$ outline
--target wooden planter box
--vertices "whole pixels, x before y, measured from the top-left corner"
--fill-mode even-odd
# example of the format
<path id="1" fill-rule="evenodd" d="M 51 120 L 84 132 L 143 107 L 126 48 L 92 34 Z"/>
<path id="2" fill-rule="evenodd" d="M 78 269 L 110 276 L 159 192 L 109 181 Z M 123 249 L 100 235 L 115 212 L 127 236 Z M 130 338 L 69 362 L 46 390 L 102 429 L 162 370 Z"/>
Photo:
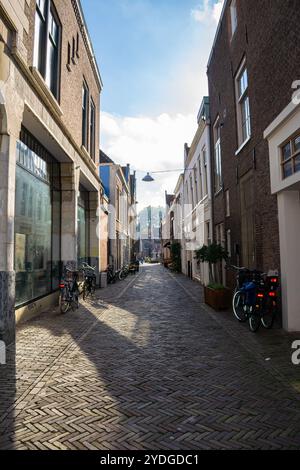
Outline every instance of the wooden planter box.
<path id="1" fill-rule="evenodd" d="M 207 287 L 204 287 L 205 301 L 206 304 L 213 308 L 213 309 L 218 311 L 225 310 L 229 309 L 231 307 L 232 299 L 232 293 L 230 289 L 225 288 L 222 290 L 215 290 L 211 288 Z"/>

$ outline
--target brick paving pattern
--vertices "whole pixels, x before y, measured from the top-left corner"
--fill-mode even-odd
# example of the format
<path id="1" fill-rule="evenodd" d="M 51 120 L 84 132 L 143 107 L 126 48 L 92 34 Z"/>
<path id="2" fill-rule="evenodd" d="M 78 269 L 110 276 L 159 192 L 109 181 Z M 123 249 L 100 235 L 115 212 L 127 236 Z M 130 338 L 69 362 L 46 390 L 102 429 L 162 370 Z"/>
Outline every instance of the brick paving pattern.
<path id="1" fill-rule="evenodd" d="M 16 346 L 9 349 L 7 366 L 0 366 L 0 402 L 1 449 L 98 449 L 102 450 L 167 449 L 177 450 L 224 449 L 300 449 L 300 367 L 291 365 L 291 343 L 296 336 L 288 335 L 277 329 L 252 335 L 245 326 L 235 322 L 230 312 L 216 313 L 204 306 L 201 287 L 183 276 L 170 273 L 159 266 L 145 266 L 138 275 L 98 293 L 99 299 L 85 304 L 77 311 L 61 315 L 56 311 L 41 315 L 18 328 Z"/>

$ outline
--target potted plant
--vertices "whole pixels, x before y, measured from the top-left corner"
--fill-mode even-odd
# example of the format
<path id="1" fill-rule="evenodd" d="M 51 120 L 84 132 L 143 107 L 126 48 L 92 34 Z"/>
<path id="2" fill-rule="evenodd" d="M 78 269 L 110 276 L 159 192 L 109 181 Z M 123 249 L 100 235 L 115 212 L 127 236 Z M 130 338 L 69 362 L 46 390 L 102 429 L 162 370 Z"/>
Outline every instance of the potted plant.
<path id="1" fill-rule="evenodd" d="M 181 260 L 181 244 L 177 242 L 173 242 L 171 245 L 170 249 L 171 251 L 171 265 L 172 265 L 171 269 L 175 271 L 180 273 L 182 271 Z"/>
<path id="2" fill-rule="evenodd" d="M 231 290 L 217 282 L 216 275 L 218 263 L 221 271 L 221 262 L 228 259 L 228 255 L 225 249 L 219 244 L 214 243 L 208 246 L 204 245 L 201 249 L 195 251 L 198 263 L 208 263 L 209 269 L 209 278 L 210 280 L 209 285 L 204 287 L 205 303 L 207 304 L 216 310 L 225 310 L 229 308 L 231 303 Z"/>

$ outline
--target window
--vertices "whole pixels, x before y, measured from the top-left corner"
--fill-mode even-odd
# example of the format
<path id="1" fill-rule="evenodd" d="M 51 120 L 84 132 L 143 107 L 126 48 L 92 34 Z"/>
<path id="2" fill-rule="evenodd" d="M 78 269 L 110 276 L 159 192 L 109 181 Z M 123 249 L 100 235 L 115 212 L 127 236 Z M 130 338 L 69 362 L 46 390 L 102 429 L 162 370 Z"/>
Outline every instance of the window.
<path id="1" fill-rule="evenodd" d="M 208 192 L 208 177 L 207 160 L 207 152 L 205 146 L 202 151 L 203 159 L 204 174 L 203 177 L 204 181 L 202 182 L 204 183 L 203 188 L 204 192 L 203 197 L 207 196 Z"/>
<path id="2" fill-rule="evenodd" d="M 89 95 L 89 91 L 87 86 L 84 82 L 83 84 L 82 93 L 82 144 L 87 150 L 88 146 L 88 109 Z"/>
<path id="3" fill-rule="evenodd" d="M 238 22 L 237 13 L 237 4 L 236 0 L 232 0 L 231 2 L 230 9 L 231 31 L 232 38 L 236 30 Z"/>
<path id="4" fill-rule="evenodd" d="M 218 192 L 222 187 L 222 178 L 221 157 L 221 131 L 220 122 L 219 118 L 218 118 L 214 126 L 214 140 L 215 162 L 215 192 Z"/>
<path id="5" fill-rule="evenodd" d="M 95 157 L 95 132 L 96 124 L 95 122 L 96 118 L 96 113 L 95 106 L 93 100 L 91 100 L 90 105 L 90 154 L 94 161 Z"/>
<path id="6" fill-rule="evenodd" d="M 282 174 L 282 178 L 285 179 L 300 171 L 300 133 L 299 133 L 294 137 L 287 143 L 281 148 L 281 156 Z"/>
<path id="7" fill-rule="evenodd" d="M 116 190 L 116 218 L 119 222 L 120 220 L 120 192 L 118 188 Z"/>
<path id="8" fill-rule="evenodd" d="M 203 193 L 202 176 L 202 171 L 201 158 L 199 155 L 198 161 L 199 177 L 199 188 L 200 200 L 204 199 L 203 198 Z"/>
<path id="9" fill-rule="evenodd" d="M 226 217 L 230 217 L 230 194 L 228 189 L 225 193 L 226 210 Z"/>
<path id="10" fill-rule="evenodd" d="M 210 222 L 206 222 L 206 243 L 208 247 L 211 243 L 211 239 L 210 226 Z"/>
<path id="11" fill-rule="evenodd" d="M 191 203 L 193 208 L 195 207 L 194 200 L 193 184 L 192 174 L 190 174 L 190 183 L 191 199 Z"/>
<path id="12" fill-rule="evenodd" d="M 250 106 L 248 92 L 248 74 L 247 69 L 244 65 L 241 71 L 238 75 L 236 81 L 237 103 L 237 111 L 238 131 L 239 145 L 242 145 L 246 140 L 250 138 L 251 134 Z"/>
<path id="13" fill-rule="evenodd" d="M 196 205 L 199 201 L 198 194 L 198 186 L 197 169 L 197 165 L 195 165 L 193 170 L 194 172 L 194 179 L 195 189 L 195 193 Z"/>
<path id="14" fill-rule="evenodd" d="M 60 171 L 60 165 L 47 151 L 26 129 L 22 127 L 20 138 L 17 142 L 16 155 L 16 187 L 15 210 L 15 255 L 14 259 L 16 275 L 16 307 L 45 295 L 49 294 L 58 288 L 60 275 L 61 204 Z"/>
<path id="15" fill-rule="evenodd" d="M 60 26 L 51 0 L 37 0 L 36 4 L 35 27 L 34 63 L 53 95 L 58 99 L 59 91 L 59 66 Z"/>
<path id="16" fill-rule="evenodd" d="M 227 248 L 228 257 L 231 258 L 232 256 L 231 239 L 231 230 L 229 230 L 231 229 L 227 230 L 227 246 L 226 250 Z"/>

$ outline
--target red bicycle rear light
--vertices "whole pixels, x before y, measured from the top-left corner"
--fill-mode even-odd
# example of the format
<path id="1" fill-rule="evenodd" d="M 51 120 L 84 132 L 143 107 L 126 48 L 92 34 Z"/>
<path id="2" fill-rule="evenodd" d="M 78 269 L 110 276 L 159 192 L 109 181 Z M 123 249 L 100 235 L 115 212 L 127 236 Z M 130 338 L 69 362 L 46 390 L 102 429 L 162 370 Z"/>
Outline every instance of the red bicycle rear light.
<path id="1" fill-rule="evenodd" d="M 263 298 L 264 296 L 264 294 L 260 293 L 258 294 L 257 295 L 258 298 Z"/>
<path id="2" fill-rule="evenodd" d="M 269 296 L 274 298 L 275 296 L 276 298 L 276 292 L 271 292 L 273 291 L 269 292 Z"/>
<path id="3" fill-rule="evenodd" d="M 277 283 L 278 282 L 278 278 L 271 278 L 271 283 Z"/>
<path id="4" fill-rule="evenodd" d="M 59 288 L 63 289 L 65 286 L 62 282 L 59 286 Z"/>

